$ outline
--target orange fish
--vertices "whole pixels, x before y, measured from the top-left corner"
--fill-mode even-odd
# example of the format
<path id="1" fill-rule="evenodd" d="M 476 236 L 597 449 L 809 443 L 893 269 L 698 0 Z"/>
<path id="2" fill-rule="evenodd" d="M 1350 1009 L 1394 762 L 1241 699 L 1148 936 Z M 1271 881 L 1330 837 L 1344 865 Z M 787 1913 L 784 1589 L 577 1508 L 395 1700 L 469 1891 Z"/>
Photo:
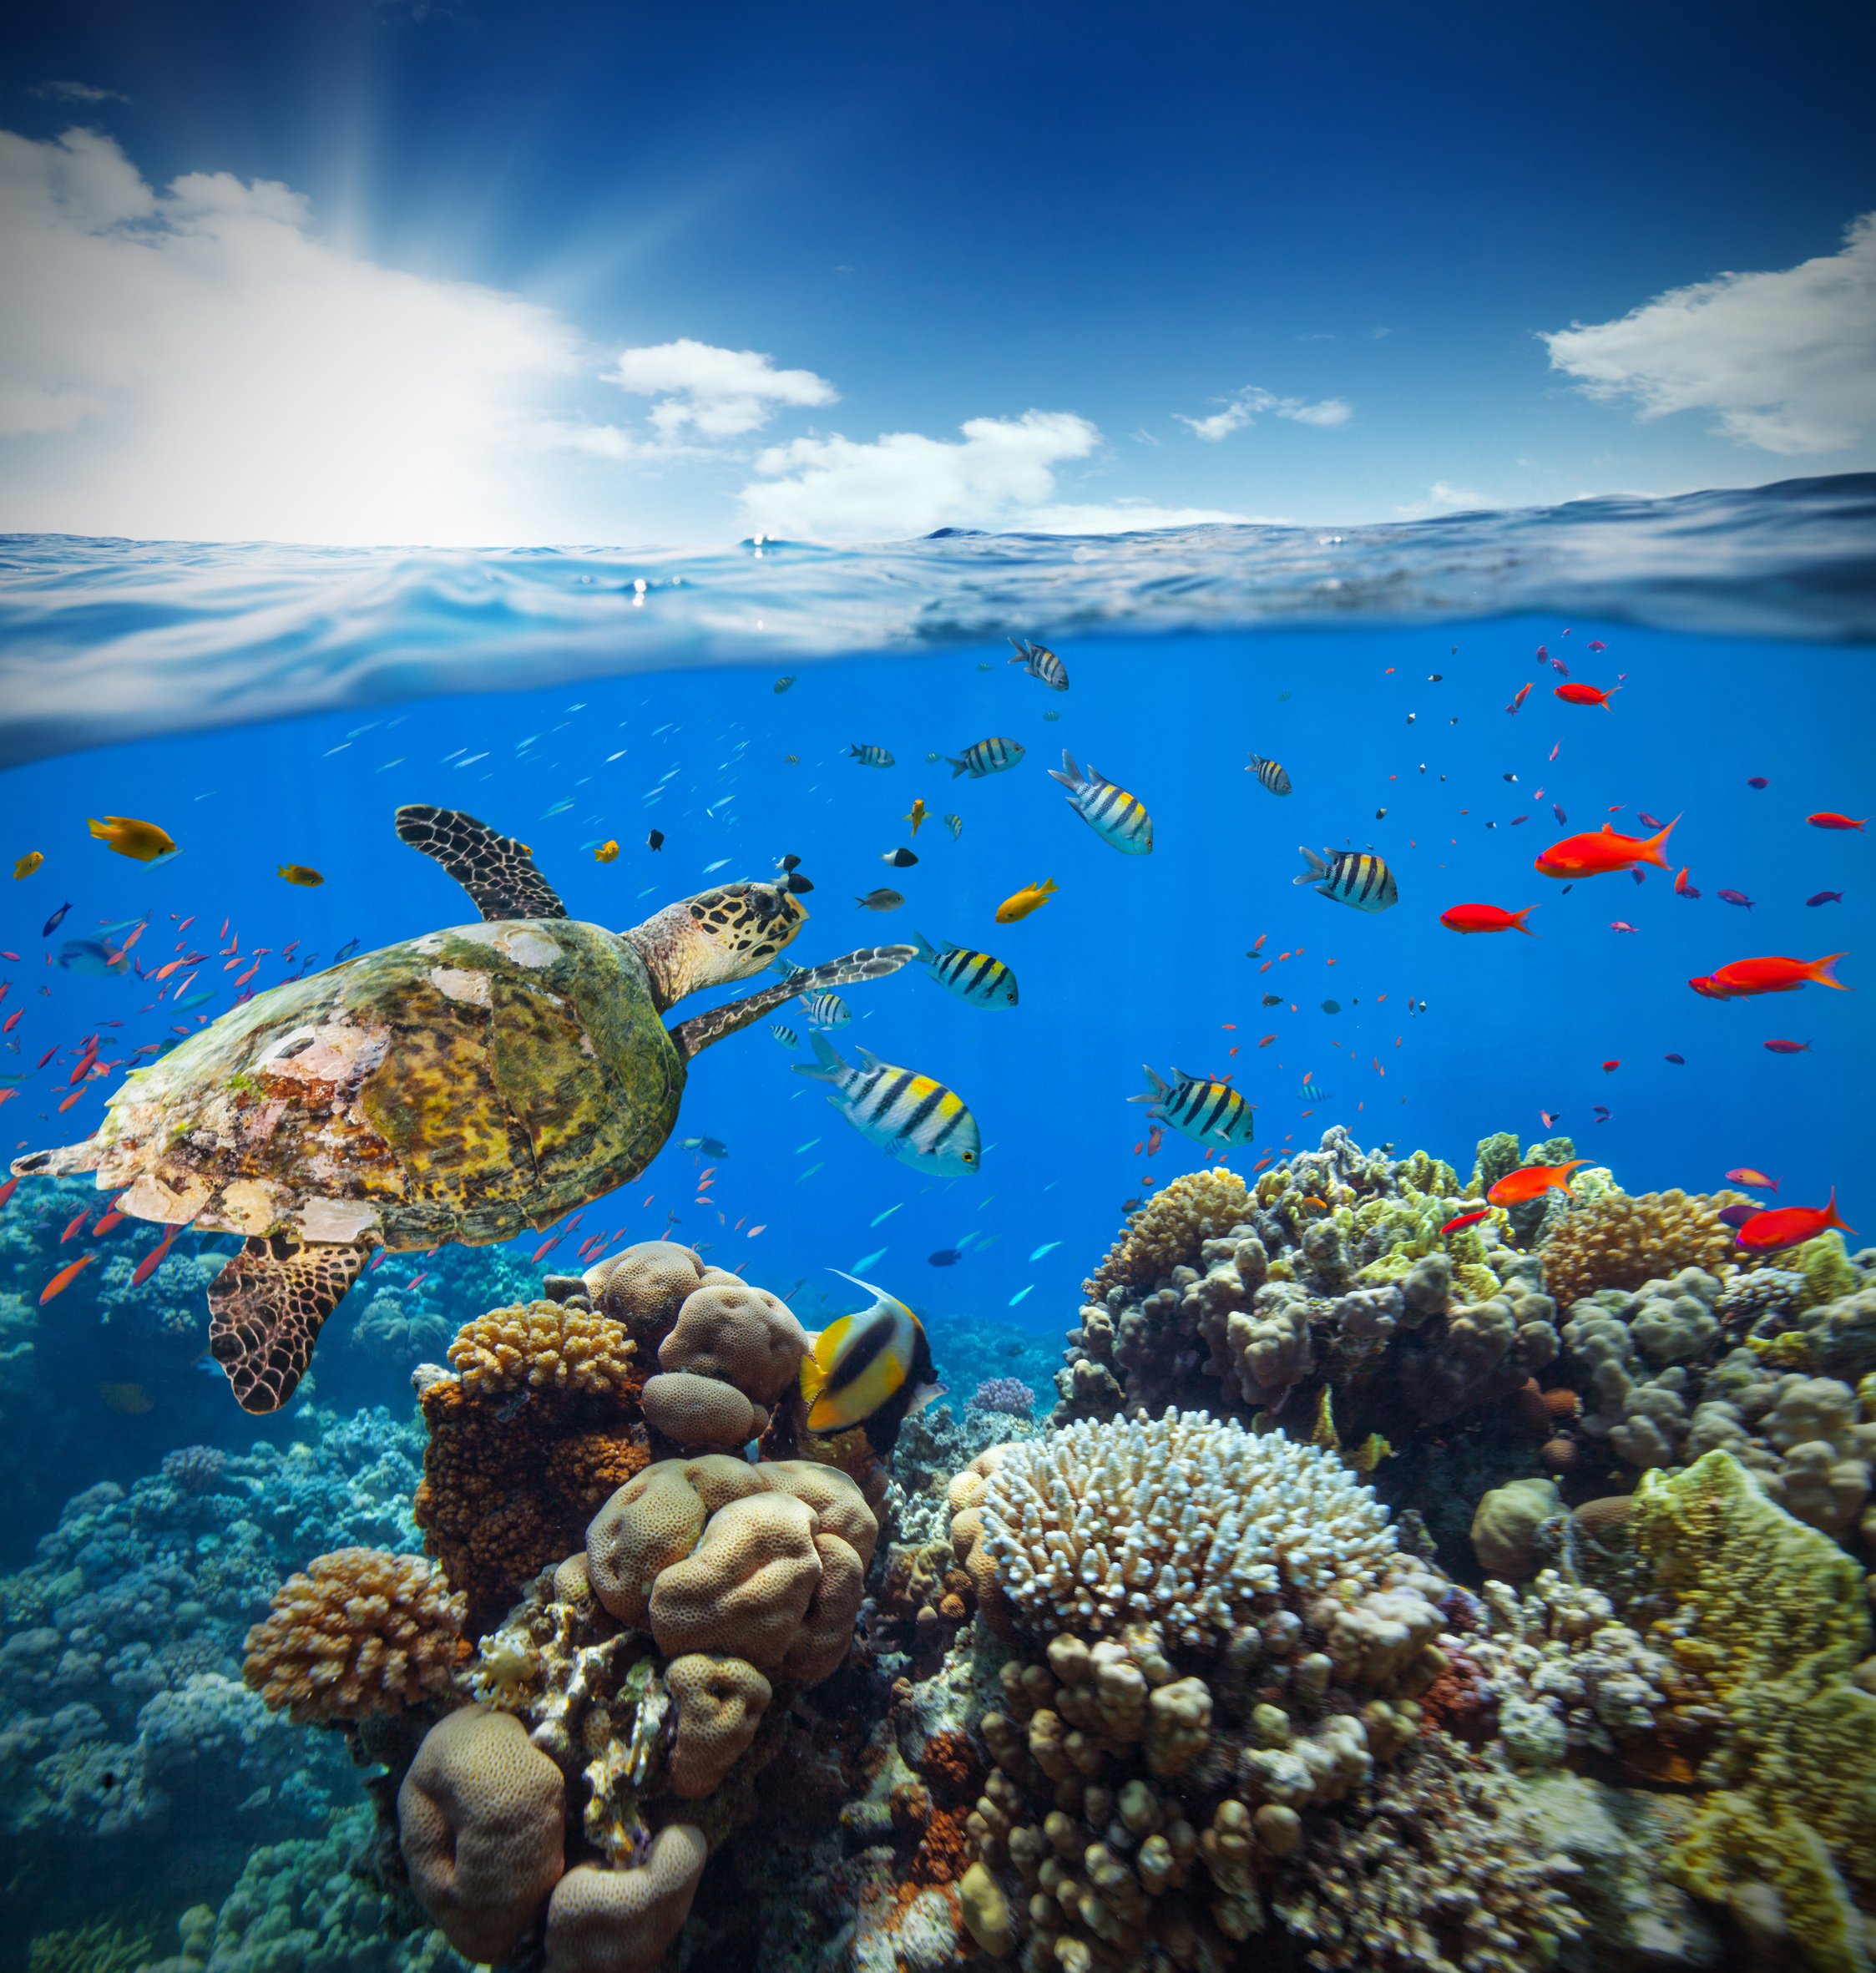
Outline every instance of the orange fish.
<path id="1" fill-rule="evenodd" d="M 1537 1198 L 1552 1188 L 1568 1192 L 1570 1179 L 1575 1170 L 1590 1162 L 1584 1158 L 1554 1166 L 1538 1165 L 1523 1167 L 1505 1175 L 1491 1186 L 1487 1196 L 1491 1205 L 1504 1206 L 1525 1202 Z"/>
<path id="2" fill-rule="evenodd" d="M 1489 1217 L 1489 1208 L 1480 1208 L 1476 1210 L 1463 1212 L 1446 1222 L 1439 1230 L 1443 1236 L 1476 1225 Z"/>
<path id="3" fill-rule="evenodd" d="M 1727 1170 L 1724 1175 L 1728 1181 L 1758 1189 L 1777 1190 L 1780 1181 L 1767 1176 L 1755 1168 L 1740 1167 Z"/>
<path id="4" fill-rule="evenodd" d="M 1515 694 L 1513 700 L 1504 710 L 1509 713 L 1514 714 L 1522 704 L 1532 688 L 1532 684 L 1527 681 Z"/>
<path id="5" fill-rule="evenodd" d="M 1818 812 L 1807 817 L 1808 822 L 1813 827 L 1835 831 L 1864 831 L 1868 818 L 1854 819 L 1836 812 Z"/>
<path id="6" fill-rule="evenodd" d="M 1750 997 L 1766 993 L 1795 991 L 1810 983 L 1843 991 L 1849 990 L 1831 974 L 1830 968 L 1847 954 L 1841 952 L 1808 962 L 1791 956 L 1772 955 L 1746 959 L 1725 965 L 1707 978 L 1707 986 L 1695 989 L 1717 999 Z"/>
<path id="7" fill-rule="evenodd" d="M 1514 929 L 1535 938 L 1523 921 L 1536 905 L 1513 913 L 1484 903 L 1464 903 L 1452 908 L 1441 915 L 1440 923 L 1455 932 L 1466 934 L 1499 932 Z"/>
<path id="8" fill-rule="evenodd" d="M 130 1284 L 133 1288 L 141 1286 L 156 1270 L 168 1256 L 177 1234 L 182 1229 L 179 1224 L 171 1227 L 158 1246 L 139 1263 L 132 1276 Z"/>
<path id="9" fill-rule="evenodd" d="M 96 1256 L 88 1253 L 79 1259 L 60 1269 L 46 1285 L 38 1298 L 41 1306 L 61 1293 Z"/>
<path id="10" fill-rule="evenodd" d="M 1679 817 L 1649 837 L 1637 837 L 1617 832 L 1606 822 L 1600 832 L 1575 835 L 1552 845 L 1535 860 L 1535 867 L 1540 874 L 1560 878 L 1577 878 L 1628 870 L 1642 863 L 1668 868 L 1662 849 Z"/>
<path id="11" fill-rule="evenodd" d="M 1619 686 L 1605 691 L 1583 682 L 1570 682 L 1555 688 L 1554 696 L 1565 703 L 1581 706 L 1599 705 L 1606 710 L 1613 710 L 1609 706 L 1609 700 L 1614 691 L 1621 690 Z"/>
<path id="12" fill-rule="evenodd" d="M 1825 1209 L 1789 1206 L 1756 1214 L 1738 1228 L 1736 1244 L 1749 1252 L 1761 1254 L 1780 1251 L 1803 1244 L 1832 1227 L 1854 1232 L 1838 1215 L 1833 1187 Z"/>

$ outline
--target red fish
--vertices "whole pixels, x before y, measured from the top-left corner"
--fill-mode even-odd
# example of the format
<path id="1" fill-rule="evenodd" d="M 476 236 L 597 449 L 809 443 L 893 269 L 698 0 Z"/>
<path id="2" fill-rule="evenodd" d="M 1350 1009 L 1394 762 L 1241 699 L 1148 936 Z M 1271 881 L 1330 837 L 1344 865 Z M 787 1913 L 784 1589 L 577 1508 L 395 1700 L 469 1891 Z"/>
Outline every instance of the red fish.
<path id="1" fill-rule="evenodd" d="M 543 1242 L 533 1253 L 530 1257 L 531 1263 L 538 1263 L 550 1249 L 559 1243 L 559 1236 L 556 1234 Z"/>
<path id="2" fill-rule="evenodd" d="M 1551 846 L 1535 861 L 1538 873 L 1552 878 L 1576 878 L 1630 870 L 1637 863 L 1649 863 L 1665 869 L 1668 863 L 1661 851 L 1678 818 L 1655 835 L 1644 838 L 1620 833 L 1606 822 L 1600 832 L 1567 837 Z"/>
<path id="3" fill-rule="evenodd" d="M 1843 901 L 1843 893 L 1833 891 L 1825 891 L 1813 895 L 1806 900 L 1807 906 L 1814 908 L 1830 903 Z"/>
<path id="4" fill-rule="evenodd" d="M 109 1211 L 99 1219 L 94 1230 L 95 1234 L 101 1236 L 112 1231 L 126 1217 L 123 1212 L 114 1208 Z"/>
<path id="5" fill-rule="evenodd" d="M 1513 913 L 1489 904 L 1474 903 L 1456 905 L 1441 914 L 1440 923 L 1448 928 L 1463 934 L 1493 933 L 1514 929 L 1534 938 L 1524 921 L 1535 905 Z"/>
<path id="6" fill-rule="evenodd" d="M 1509 713 L 1514 714 L 1522 704 L 1532 689 L 1532 684 L 1527 681 L 1515 694 L 1513 700 L 1504 710 Z"/>
<path id="7" fill-rule="evenodd" d="M 1794 1055 L 1798 1053 L 1809 1051 L 1812 1045 L 1808 1042 L 1801 1044 L 1793 1040 L 1782 1039 L 1772 1039 L 1765 1041 L 1762 1045 L 1767 1050 L 1783 1055 Z"/>
<path id="8" fill-rule="evenodd" d="M 1704 997 L 1717 999 L 1724 999 L 1733 997 L 1724 989 L 1718 985 L 1712 976 L 1691 977 L 1687 983 L 1692 989 Z"/>
<path id="9" fill-rule="evenodd" d="M 14 1010 L 0 1026 L 0 1033 L 10 1033 L 21 1019 L 24 1010 L 23 1007 Z"/>
<path id="10" fill-rule="evenodd" d="M 1780 1181 L 1767 1176 L 1752 1166 L 1728 1169 L 1724 1175 L 1727 1181 L 1758 1189 L 1764 1189 L 1777 1191 Z"/>
<path id="11" fill-rule="evenodd" d="M 1736 1237 L 1737 1246 L 1757 1254 L 1777 1252 L 1805 1243 L 1831 1227 L 1854 1232 L 1838 1214 L 1833 1187 L 1826 1208 L 1788 1207 L 1757 1213 L 1740 1226 Z"/>
<path id="12" fill-rule="evenodd" d="M 1605 1060 L 1601 1065 L 1602 1070 L 1606 1073 L 1614 1071 L 1621 1065 L 1619 1059 Z"/>
<path id="13" fill-rule="evenodd" d="M 1808 962 L 1791 956 L 1771 955 L 1741 959 L 1718 969 L 1710 978 L 1714 997 L 1751 997 L 1762 993 L 1793 991 L 1811 983 L 1843 991 L 1848 990 L 1829 970 L 1846 954 L 1839 952 Z"/>
<path id="14" fill-rule="evenodd" d="M 1580 681 L 1565 683 L 1554 689 L 1554 696 L 1566 703 L 1580 706 L 1597 705 L 1611 711 L 1608 701 L 1620 687 L 1613 687 L 1605 691 Z"/>
<path id="15" fill-rule="evenodd" d="M 1489 1207 L 1461 1213 L 1445 1223 L 1440 1230 L 1443 1236 L 1476 1225 L 1489 1217 Z"/>
<path id="16" fill-rule="evenodd" d="M 1687 882 L 1687 867 L 1682 867 L 1676 877 L 1673 889 L 1676 895 L 1699 899 L 1702 893 Z"/>
<path id="17" fill-rule="evenodd" d="M 89 1217 L 89 1208 L 86 1208 L 75 1216 L 61 1234 L 59 1244 L 65 1244 L 79 1231 Z"/>
<path id="18" fill-rule="evenodd" d="M 0 1206 L 3 1206 L 12 1196 L 20 1181 L 16 1176 L 7 1180 L 3 1185 L 0 1185 Z"/>
<path id="19" fill-rule="evenodd" d="M 1811 826 L 1833 831 L 1864 831 L 1868 818 L 1854 819 L 1834 812 L 1817 812 L 1805 818 Z"/>
<path id="20" fill-rule="evenodd" d="M 1610 928 L 1613 931 L 1621 933 L 1635 934 L 1637 928 L 1626 921 L 1611 921 Z"/>
<path id="21" fill-rule="evenodd" d="M 1493 1205 L 1511 1205 L 1536 1199 L 1552 1188 L 1568 1192 L 1570 1178 L 1576 1169 L 1590 1162 L 1585 1159 L 1577 1159 L 1555 1166 L 1539 1165 L 1523 1167 L 1505 1175 L 1493 1185 L 1486 1196 Z"/>
<path id="22" fill-rule="evenodd" d="M 43 1069 L 49 1063 L 58 1052 L 57 1045 L 48 1050 L 35 1065 L 36 1070 Z"/>
<path id="23" fill-rule="evenodd" d="M 1607 649 L 1605 643 L 1600 640 L 1591 640 L 1587 645 L 1586 649 L 1592 653 L 1600 653 Z"/>
<path id="24" fill-rule="evenodd" d="M 140 1286 L 150 1277 L 166 1258 L 178 1233 L 182 1230 L 180 1225 L 172 1225 L 159 1243 L 140 1262 L 132 1275 L 130 1284 L 133 1288 Z"/>
<path id="25" fill-rule="evenodd" d="M 43 1305 L 63 1292 L 96 1256 L 88 1253 L 78 1260 L 60 1269 L 46 1285 L 38 1297 L 39 1304 Z"/>

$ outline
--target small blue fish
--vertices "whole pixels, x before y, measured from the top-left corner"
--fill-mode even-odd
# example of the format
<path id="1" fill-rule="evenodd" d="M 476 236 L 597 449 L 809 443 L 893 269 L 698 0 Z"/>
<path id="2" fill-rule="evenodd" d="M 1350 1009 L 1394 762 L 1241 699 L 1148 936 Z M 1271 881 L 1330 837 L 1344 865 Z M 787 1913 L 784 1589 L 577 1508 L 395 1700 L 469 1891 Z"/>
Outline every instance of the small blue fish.
<path id="1" fill-rule="evenodd" d="M 334 964 L 341 962 L 351 956 L 359 949 L 362 941 L 358 937 L 355 936 L 340 947 L 334 955 Z"/>

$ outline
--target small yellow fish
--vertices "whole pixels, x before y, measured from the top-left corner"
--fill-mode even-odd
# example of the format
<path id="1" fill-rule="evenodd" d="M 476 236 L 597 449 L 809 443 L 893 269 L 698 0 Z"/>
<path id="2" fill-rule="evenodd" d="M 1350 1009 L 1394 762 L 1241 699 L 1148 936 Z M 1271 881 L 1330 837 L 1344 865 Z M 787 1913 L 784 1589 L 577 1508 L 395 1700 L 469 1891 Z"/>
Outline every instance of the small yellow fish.
<path id="1" fill-rule="evenodd" d="M 305 888 L 316 888 L 323 884 L 325 880 L 321 873 L 308 866 L 291 863 L 276 866 L 277 874 L 289 883 Z"/>
<path id="2" fill-rule="evenodd" d="M 1040 883 L 1024 887 L 1003 902 L 997 908 L 994 916 L 998 923 L 1011 923 L 1025 918 L 1049 900 L 1058 889 L 1054 880 L 1051 878 Z"/>
<path id="3" fill-rule="evenodd" d="M 911 809 L 905 818 L 911 823 L 912 832 L 915 837 L 923 820 L 927 818 L 927 810 L 921 798 L 915 798 Z"/>
<path id="4" fill-rule="evenodd" d="M 102 1382 L 97 1386 L 98 1394 L 107 1409 L 119 1415 L 138 1416 L 147 1414 L 154 1409 L 154 1401 L 142 1385 L 133 1382 Z"/>
<path id="5" fill-rule="evenodd" d="M 615 839 L 609 839 L 595 847 L 594 853 L 596 863 L 609 863 L 615 860 L 619 853 L 619 844 Z"/>
<path id="6" fill-rule="evenodd" d="M 36 850 L 28 852 L 18 858 L 14 866 L 13 874 L 16 880 L 23 880 L 35 873 L 43 865 L 44 859 L 43 853 Z"/>
<path id="7" fill-rule="evenodd" d="M 88 817 L 90 834 L 117 853 L 146 863 L 174 852 L 178 846 L 164 829 L 154 823 L 135 818 L 107 816 L 103 822 Z"/>

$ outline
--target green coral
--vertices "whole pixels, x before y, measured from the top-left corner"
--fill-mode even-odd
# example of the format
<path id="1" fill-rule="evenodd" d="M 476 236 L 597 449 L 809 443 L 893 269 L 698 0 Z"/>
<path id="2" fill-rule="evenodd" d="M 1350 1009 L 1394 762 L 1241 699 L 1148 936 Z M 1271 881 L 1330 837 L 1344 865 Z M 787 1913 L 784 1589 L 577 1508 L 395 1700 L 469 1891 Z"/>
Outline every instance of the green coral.
<path id="1" fill-rule="evenodd" d="M 1850 1261 L 1842 1234 L 1832 1229 L 1778 1258 L 1779 1267 L 1802 1274 L 1804 1282 L 1791 1304 L 1795 1313 L 1849 1297 L 1864 1285 L 1863 1278 Z"/>
<path id="2" fill-rule="evenodd" d="M 100 1918 L 81 1927 L 40 1935 L 31 1940 L 28 1958 L 28 1973 L 132 1973 L 157 1953 L 157 1933 L 152 1927 L 128 1928 L 119 1921 Z"/>
<path id="3" fill-rule="evenodd" d="M 1710 1686 L 1725 1714 L 1726 1728 L 1702 1776 L 1716 1786 L 1670 1854 L 1669 1869 L 1688 1890 L 1720 1902 L 1743 1900 L 1757 1887 L 1777 1896 L 1791 1938 L 1818 1973 L 1869 1973 L 1872 1963 L 1857 1905 L 1876 1898 L 1876 1698 L 1850 1677 L 1870 1647 L 1870 1626 L 1862 1569 L 1833 1542 L 1771 1503 L 1732 1454 L 1715 1450 L 1672 1477 L 1656 1470 L 1643 1477 L 1628 1524 L 1632 1539 L 1676 1607 L 1661 1624 L 1677 1661 Z"/>

